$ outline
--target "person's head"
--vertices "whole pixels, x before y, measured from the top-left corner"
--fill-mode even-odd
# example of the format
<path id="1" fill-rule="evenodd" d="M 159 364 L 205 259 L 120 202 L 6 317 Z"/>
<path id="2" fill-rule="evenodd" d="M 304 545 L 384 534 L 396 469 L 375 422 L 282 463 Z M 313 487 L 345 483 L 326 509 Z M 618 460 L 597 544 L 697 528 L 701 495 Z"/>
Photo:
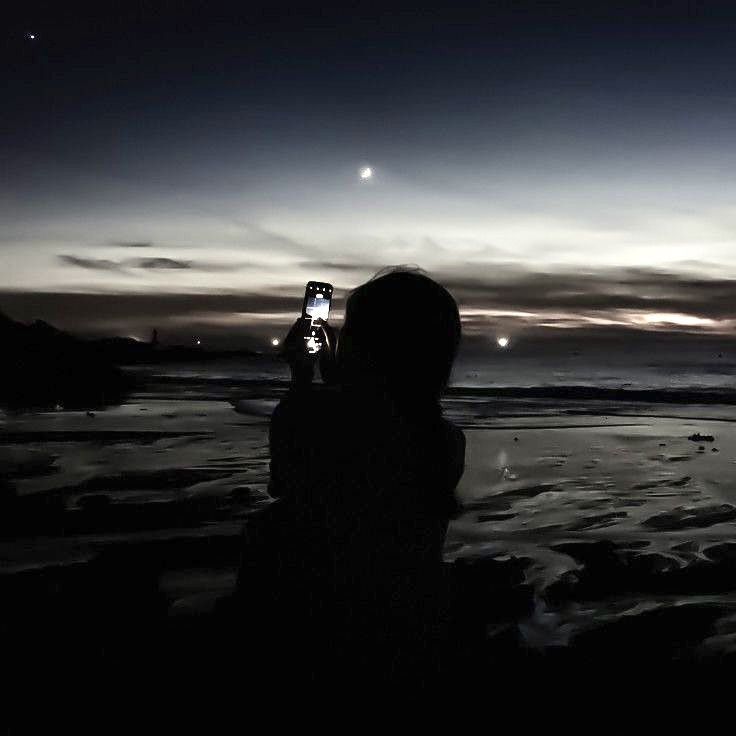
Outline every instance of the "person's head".
<path id="1" fill-rule="evenodd" d="M 461 337 L 461 326 L 457 304 L 447 290 L 417 269 L 396 268 L 379 274 L 353 291 L 347 301 L 344 325 L 339 336 L 337 359 L 345 382 L 354 385 L 372 385 L 384 391 L 400 402 L 417 403 L 436 402 L 448 382 Z"/>

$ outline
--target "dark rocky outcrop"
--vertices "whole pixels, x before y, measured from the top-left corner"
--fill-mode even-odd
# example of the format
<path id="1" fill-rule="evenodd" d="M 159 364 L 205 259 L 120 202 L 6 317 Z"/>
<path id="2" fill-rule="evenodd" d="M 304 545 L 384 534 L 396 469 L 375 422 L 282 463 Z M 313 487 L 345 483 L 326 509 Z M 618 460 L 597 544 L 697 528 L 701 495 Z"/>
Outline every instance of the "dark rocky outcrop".
<path id="1" fill-rule="evenodd" d="M 61 407 L 71 409 L 97 407 L 119 402 L 128 387 L 128 382 L 118 367 L 107 357 L 102 355 L 95 344 L 74 337 L 42 321 L 25 324 L 14 321 L 0 312 L 0 343 L 3 347 L 0 362 L 0 406 L 12 409 Z"/>

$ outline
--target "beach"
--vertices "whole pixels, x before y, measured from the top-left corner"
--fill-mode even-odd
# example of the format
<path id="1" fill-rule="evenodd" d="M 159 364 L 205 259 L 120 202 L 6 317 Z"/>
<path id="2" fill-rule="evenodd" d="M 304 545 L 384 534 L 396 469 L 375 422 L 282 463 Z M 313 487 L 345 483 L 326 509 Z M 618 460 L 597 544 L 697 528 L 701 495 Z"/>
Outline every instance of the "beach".
<path id="1" fill-rule="evenodd" d="M 713 657 L 732 652 L 736 547 L 734 543 L 734 424 L 714 407 L 667 407 L 666 411 L 651 407 L 631 408 L 616 414 L 566 417 L 496 418 L 493 427 L 466 428 L 468 468 L 458 490 L 466 510 L 453 524 L 448 539 L 448 557 L 520 558 L 526 561 L 525 574 L 535 593 L 535 612 L 519 623 L 524 640 L 531 647 L 594 645 L 604 649 L 615 646 L 617 656 L 640 654 L 642 639 L 657 633 L 668 656 Z M 667 619 L 677 620 L 678 635 L 672 638 L 672 627 L 660 623 Z M 715 439 L 700 442 L 687 439 L 698 432 Z M 700 622 L 694 630 L 687 622 L 695 614 Z"/>
<path id="2" fill-rule="evenodd" d="M 659 660 L 718 661 L 732 653 L 736 640 L 736 439 L 731 406 L 723 404 L 500 396 L 483 389 L 455 387 L 443 404 L 446 416 L 462 428 L 467 438 L 466 469 L 456 493 L 463 509 L 451 524 L 446 543 L 446 562 L 471 589 L 464 604 L 474 618 L 483 617 L 488 646 L 540 654 L 567 652 L 622 657 L 645 654 Z M 2 628 L 5 639 L 37 639 L 39 630 L 58 632 L 55 616 L 101 607 L 112 622 L 108 635 L 131 618 L 155 617 L 158 627 L 213 614 L 233 592 L 240 559 L 240 539 L 244 526 L 268 505 L 268 417 L 287 386 L 285 378 L 256 366 L 244 375 L 177 368 L 148 374 L 123 404 L 102 410 L 29 412 L 3 416 L 0 437 L 4 509 L 0 552 L 4 598 Z"/>

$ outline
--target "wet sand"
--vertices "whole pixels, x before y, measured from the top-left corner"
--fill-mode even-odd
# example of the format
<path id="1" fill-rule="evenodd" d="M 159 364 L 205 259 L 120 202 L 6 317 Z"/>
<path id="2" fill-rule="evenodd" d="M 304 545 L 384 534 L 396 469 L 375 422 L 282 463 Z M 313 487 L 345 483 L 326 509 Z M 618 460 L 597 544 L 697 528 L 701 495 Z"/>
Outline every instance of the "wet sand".
<path id="1" fill-rule="evenodd" d="M 617 656 L 630 655 L 658 631 L 667 656 L 708 657 L 732 652 L 735 641 L 733 621 L 736 610 L 736 492 L 733 484 L 736 467 L 736 427 L 730 419 L 700 420 L 704 407 L 667 407 L 667 416 L 633 414 L 634 409 L 617 415 L 580 417 L 561 421 L 560 417 L 538 417 L 532 422 L 515 417 L 495 419 L 493 428 L 466 429 L 468 467 L 458 490 L 465 509 L 448 534 L 448 558 L 517 558 L 524 561 L 525 577 L 534 590 L 535 611 L 519 623 L 522 638 L 530 647 L 577 646 L 615 647 Z M 679 634 L 673 641 L 671 626 L 661 624 L 667 617 L 677 621 Z M 715 437 L 712 442 L 687 439 L 697 432 Z"/>
<path id="2" fill-rule="evenodd" d="M 447 535 L 446 558 L 473 591 L 465 605 L 482 618 L 490 642 L 534 652 L 574 651 L 617 658 L 640 652 L 644 641 L 652 657 L 709 659 L 729 655 L 736 646 L 736 430 L 728 406 L 626 405 L 486 399 L 456 394 L 446 405 L 447 415 L 463 427 L 468 441 L 465 473 L 457 492 L 464 508 Z M 89 583 L 105 580 L 105 594 L 120 612 L 148 601 L 163 622 L 211 613 L 232 591 L 239 562 L 239 535 L 248 518 L 268 504 L 267 418 L 279 391 L 255 393 L 239 404 L 200 395 L 181 399 L 144 395 L 107 411 L 33 413 L 1 418 L 0 461 L 3 470 L 0 584 L 10 602 L 1 615 L 5 638 L 28 626 L 49 627 L 60 603 L 84 588 L 85 607 L 95 595 Z M 714 441 L 687 439 L 698 432 Z M 137 584 L 146 579 L 145 595 Z"/>

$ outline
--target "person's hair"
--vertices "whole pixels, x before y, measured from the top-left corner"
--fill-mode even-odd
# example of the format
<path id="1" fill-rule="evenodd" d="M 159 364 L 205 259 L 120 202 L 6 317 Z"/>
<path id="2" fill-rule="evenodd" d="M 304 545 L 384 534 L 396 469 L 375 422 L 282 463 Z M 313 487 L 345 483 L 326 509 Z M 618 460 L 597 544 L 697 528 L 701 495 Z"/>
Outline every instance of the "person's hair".
<path id="1" fill-rule="evenodd" d="M 347 384 L 371 383 L 384 391 L 399 404 L 417 405 L 431 403 L 437 404 L 442 391 L 446 388 L 461 337 L 461 325 L 457 304 L 448 291 L 418 269 L 401 266 L 383 270 L 351 293 L 346 304 L 345 320 L 338 343 L 338 361 Z"/>

